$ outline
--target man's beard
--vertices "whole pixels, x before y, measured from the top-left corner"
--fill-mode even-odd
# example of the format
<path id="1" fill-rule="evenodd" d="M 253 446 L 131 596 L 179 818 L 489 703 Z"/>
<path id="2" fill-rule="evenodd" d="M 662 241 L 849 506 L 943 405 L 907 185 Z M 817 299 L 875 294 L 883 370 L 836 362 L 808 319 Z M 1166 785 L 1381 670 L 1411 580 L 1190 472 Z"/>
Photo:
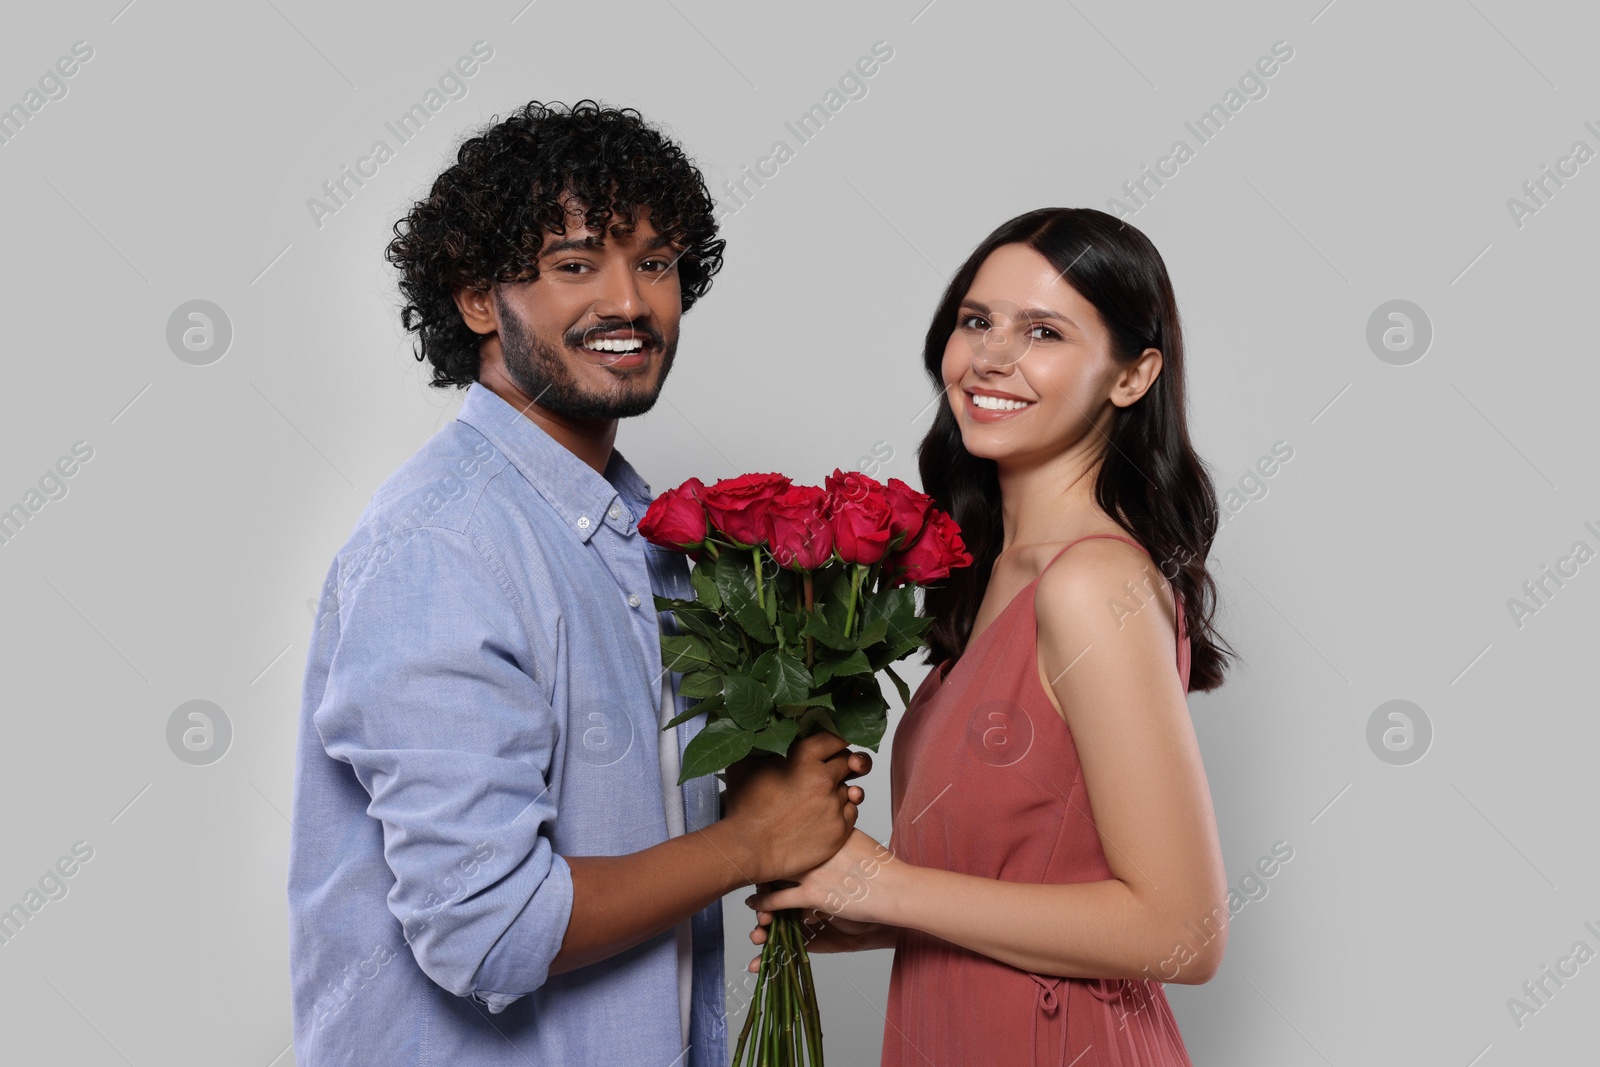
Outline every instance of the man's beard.
<path id="1" fill-rule="evenodd" d="M 521 320 L 496 292 L 495 297 L 500 314 L 500 336 L 503 360 L 507 374 L 519 389 L 545 410 L 563 417 L 589 419 L 618 419 L 644 414 L 653 407 L 673 364 L 677 338 L 664 342 L 652 327 L 636 327 L 649 334 L 661 352 L 661 366 L 653 388 L 633 388 L 630 378 L 618 378 L 615 390 L 602 394 L 586 392 L 568 367 L 560 351 L 530 334 Z M 592 326 L 588 331 L 569 331 L 569 338 L 574 345 L 581 344 L 585 332 L 602 332 Z M 639 378 L 648 370 L 641 367 Z"/>

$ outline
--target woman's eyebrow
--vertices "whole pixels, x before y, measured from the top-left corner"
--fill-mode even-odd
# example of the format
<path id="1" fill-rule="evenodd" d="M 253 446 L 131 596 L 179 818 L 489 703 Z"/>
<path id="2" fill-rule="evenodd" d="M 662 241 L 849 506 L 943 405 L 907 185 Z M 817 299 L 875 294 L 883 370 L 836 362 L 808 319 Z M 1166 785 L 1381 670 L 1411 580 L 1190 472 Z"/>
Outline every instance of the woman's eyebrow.
<path id="1" fill-rule="evenodd" d="M 1025 317 L 1034 318 L 1048 318 L 1056 320 L 1078 329 L 1077 324 L 1070 318 L 1060 313 L 1047 308 L 1030 308 L 1021 312 Z"/>
<path id="2" fill-rule="evenodd" d="M 1020 314 L 1027 318 L 1051 318 L 1065 323 L 1075 328 L 1080 328 L 1074 320 L 1060 313 L 1047 308 L 1038 307 L 1023 309 Z M 989 306 L 979 301 L 964 298 L 961 307 L 972 309 L 983 315 L 987 316 L 991 314 Z"/>

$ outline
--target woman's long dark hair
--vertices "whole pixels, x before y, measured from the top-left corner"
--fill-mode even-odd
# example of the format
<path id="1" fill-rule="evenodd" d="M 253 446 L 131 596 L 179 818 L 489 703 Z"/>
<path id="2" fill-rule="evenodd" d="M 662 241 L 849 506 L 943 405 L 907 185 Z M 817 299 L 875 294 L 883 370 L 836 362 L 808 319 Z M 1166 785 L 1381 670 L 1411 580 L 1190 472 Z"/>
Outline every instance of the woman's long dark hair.
<path id="1" fill-rule="evenodd" d="M 1116 411 L 1094 489 L 1098 505 L 1147 550 L 1180 595 L 1191 645 L 1190 690 L 1211 690 L 1222 684 L 1226 659 L 1237 657 L 1212 626 L 1217 587 L 1204 566 L 1218 527 L 1219 514 L 1213 482 L 1189 441 L 1186 421 L 1183 342 L 1175 297 L 1164 263 L 1144 233 L 1100 210 L 1080 208 L 1042 208 L 1004 222 L 978 245 L 949 283 L 925 337 L 924 365 L 936 389 L 944 391 L 942 364 L 947 343 L 958 322 L 958 311 L 986 257 L 1002 245 L 1022 244 L 1041 254 L 1082 297 L 1094 306 L 1111 333 L 1113 358 L 1130 365 L 1146 347 L 1159 349 L 1164 360 L 1156 381 L 1138 401 Z M 1003 539 L 1001 501 L 996 462 L 969 454 L 949 402 L 944 402 L 918 450 L 924 490 L 958 522 L 975 563 L 926 591 L 925 611 L 936 620 L 929 633 L 928 662 L 937 664 L 964 652 Z"/>

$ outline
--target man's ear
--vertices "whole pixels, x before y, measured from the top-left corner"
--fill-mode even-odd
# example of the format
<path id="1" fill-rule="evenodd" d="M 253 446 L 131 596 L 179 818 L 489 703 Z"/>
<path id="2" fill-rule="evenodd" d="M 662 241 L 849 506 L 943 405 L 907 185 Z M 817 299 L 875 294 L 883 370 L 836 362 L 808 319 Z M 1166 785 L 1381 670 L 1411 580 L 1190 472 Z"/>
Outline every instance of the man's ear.
<path id="1" fill-rule="evenodd" d="M 476 289 L 464 288 L 454 291 L 453 298 L 462 317 L 469 329 L 481 336 L 499 331 L 498 310 L 495 305 L 493 289 Z"/>

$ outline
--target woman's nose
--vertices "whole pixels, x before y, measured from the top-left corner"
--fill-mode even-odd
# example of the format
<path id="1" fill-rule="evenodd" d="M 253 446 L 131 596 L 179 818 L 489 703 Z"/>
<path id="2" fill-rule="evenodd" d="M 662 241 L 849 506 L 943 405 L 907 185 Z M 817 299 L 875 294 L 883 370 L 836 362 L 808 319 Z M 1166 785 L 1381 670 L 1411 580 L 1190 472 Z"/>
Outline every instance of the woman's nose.
<path id="1" fill-rule="evenodd" d="M 987 366 L 997 368 L 1005 368 L 1013 365 L 1020 359 L 1026 348 L 1018 343 L 1003 327 L 991 326 L 974 339 L 972 356 L 975 367 Z"/>

